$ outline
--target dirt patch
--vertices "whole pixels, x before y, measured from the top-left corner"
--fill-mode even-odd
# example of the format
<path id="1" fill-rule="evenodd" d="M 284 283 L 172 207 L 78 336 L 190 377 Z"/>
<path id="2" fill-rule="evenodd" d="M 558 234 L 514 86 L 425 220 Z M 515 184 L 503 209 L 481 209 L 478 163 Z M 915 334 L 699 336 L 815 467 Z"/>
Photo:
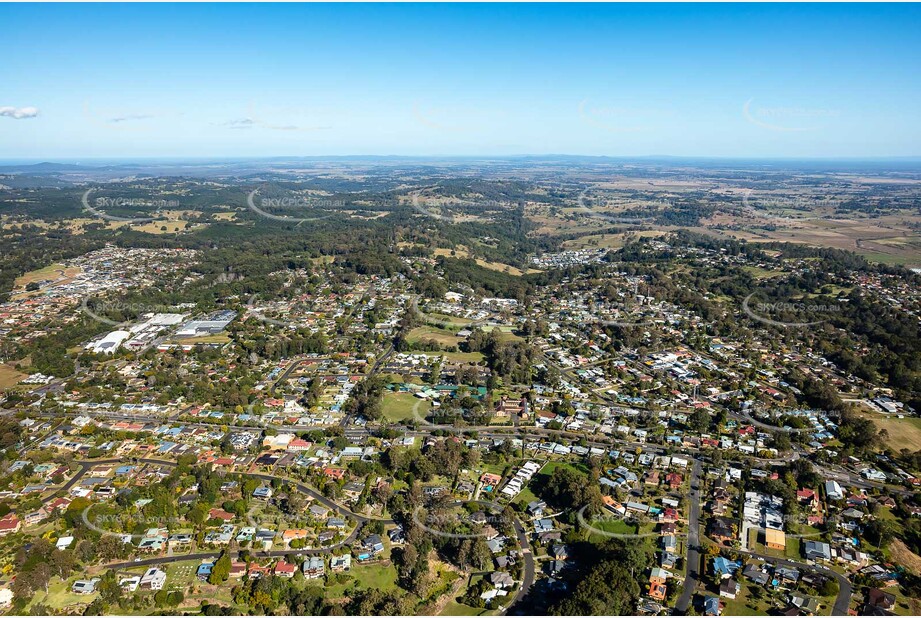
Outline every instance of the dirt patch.
<path id="1" fill-rule="evenodd" d="M 10 388 L 14 386 L 27 377 L 27 374 L 22 373 L 7 365 L 0 364 L 0 390 Z"/>
<path id="2" fill-rule="evenodd" d="M 897 562 L 911 571 L 916 575 L 921 573 L 921 556 L 913 552 L 899 539 L 893 539 L 889 545 L 890 554 L 893 561 Z"/>

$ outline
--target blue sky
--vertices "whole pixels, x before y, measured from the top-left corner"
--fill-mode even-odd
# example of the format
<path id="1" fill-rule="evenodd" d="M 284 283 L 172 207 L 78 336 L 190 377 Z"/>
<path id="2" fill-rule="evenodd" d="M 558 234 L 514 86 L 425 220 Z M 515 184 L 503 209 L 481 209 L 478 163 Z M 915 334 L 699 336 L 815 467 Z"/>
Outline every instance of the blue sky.
<path id="1" fill-rule="evenodd" d="M 917 5 L 667 5 L 659 4 L 407 5 L 211 5 L 20 5 L 0 5 L 0 158 L 39 158 L 338 155 L 359 154 L 435 155 L 578 154 L 624 156 L 663 155 L 737 157 L 876 157 L 921 155 L 921 8 Z"/>

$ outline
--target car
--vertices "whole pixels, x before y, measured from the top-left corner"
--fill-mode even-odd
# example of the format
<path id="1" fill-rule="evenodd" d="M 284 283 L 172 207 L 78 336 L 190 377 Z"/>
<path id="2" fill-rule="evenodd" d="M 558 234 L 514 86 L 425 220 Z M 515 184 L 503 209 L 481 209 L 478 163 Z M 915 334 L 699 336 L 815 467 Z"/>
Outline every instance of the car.
<path id="1" fill-rule="evenodd" d="M 141 558 L 139 557 L 134 559 L 134 562 L 141 562 Z"/>

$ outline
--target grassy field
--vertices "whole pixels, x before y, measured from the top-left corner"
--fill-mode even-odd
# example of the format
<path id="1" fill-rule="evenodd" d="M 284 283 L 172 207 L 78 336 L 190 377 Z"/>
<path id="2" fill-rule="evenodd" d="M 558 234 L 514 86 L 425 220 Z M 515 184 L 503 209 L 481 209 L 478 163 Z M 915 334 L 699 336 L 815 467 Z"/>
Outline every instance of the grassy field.
<path id="1" fill-rule="evenodd" d="M 189 221 L 181 220 L 159 220 L 133 226 L 131 227 L 136 231 L 152 234 L 164 234 L 180 232 L 190 229 L 196 229 L 203 226 L 196 224 L 192 225 Z"/>
<path id="2" fill-rule="evenodd" d="M 563 246 L 564 249 L 602 248 L 611 249 L 618 249 L 624 246 L 626 242 L 623 234 L 591 234 L 575 239 L 564 241 Z"/>
<path id="3" fill-rule="evenodd" d="M 575 239 L 564 241 L 563 246 L 564 249 L 580 249 L 587 248 L 592 249 L 597 248 L 614 249 L 618 249 L 622 247 L 630 241 L 642 237 L 655 237 L 663 235 L 666 232 L 655 230 L 641 230 L 614 234 L 588 234 Z"/>
<path id="4" fill-rule="evenodd" d="M 451 331 L 431 326 L 423 326 L 412 329 L 407 337 L 407 342 L 414 343 L 426 340 L 430 340 L 445 346 L 459 346 L 464 340 Z"/>
<path id="5" fill-rule="evenodd" d="M 865 417 L 871 419 L 880 430 L 886 430 L 889 435 L 887 445 L 897 452 L 904 448 L 914 451 L 921 449 L 921 418 L 913 417 L 908 417 L 901 419 L 876 413 L 859 413 Z"/>
<path id="6" fill-rule="evenodd" d="M 0 389 L 6 389 L 16 385 L 22 380 L 28 376 L 7 365 L 0 364 Z"/>
<path id="7" fill-rule="evenodd" d="M 202 561 L 200 560 L 193 560 L 191 561 L 170 563 L 165 566 L 165 570 L 167 574 L 167 588 L 170 590 L 183 590 L 195 581 L 197 581 L 197 570 Z"/>
<path id="8" fill-rule="evenodd" d="M 499 262 L 483 260 L 479 258 L 475 258 L 475 262 L 480 266 L 487 269 L 506 273 L 515 276 L 537 273 L 542 271 L 536 269 L 530 268 L 523 270 L 513 266 Z M 460 246 L 455 249 L 437 248 L 433 251 L 435 256 L 453 257 L 459 259 L 470 259 L 470 254 L 466 248 Z"/>
<path id="9" fill-rule="evenodd" d="M 767 615 L 768 611 L 772 606 L 765 600 L 768 594 L 764 594 L 762 598 L 757 600 L 751 597 L 750 591 L 750 587 L 746 581 L 741 580 L 741 589 L 735 600 L 720 598 L 725 604 L 723 615 L 736 615 L 740 616 L 755 615 Z"/>
<path id="10" fill-rule="evenodd" d="M 346 596 L 346 591 L 354 587 L 359 590 L 376 589 L 385 592 L 397 590 L 397 573 L 395 567 L 388 564 L 356 565 L 347 573 L 351 579 L 346 583 L 325 587 L 327 598 L 340 598 Z"/>
<path id="11" fill-rule="evenodd" d="M 419 352 L 429 356 L 443 356 L 448 360 L 454 362 L 458 362 L 477 363 L 483 361 L 483 354 L 479 352 Z"/>
<path id="12" fill-rule="evenodd" d="M 438 248 L 434 249 L 434 253 L 435 257 L 445 257 L 468 258 L 469 254 L 468 250 L 462 246 L 460 246 L 455 249 L 445 248 Z"/>
<path id="13" fill-rule="evenodd" d="M 418 404 L 418 413 L 423 419 L 430 407 L 430 402 L 419 399 L 408 393 L 396 393 L 386 392 L 383 396 L 383 400 L 382 405 L 384 418 L 389 421 L 396 422 L 413 418 L 413 408 Z"/>
<path id="14" fill-rule="evenodd" d="M 781 276 L 784 274 L 779 271 L 774 271 L 754 266 L 746 266 L 742 269 L 749 273 L 756 279 L 763 279 Z"/>
<path id="15" fill-rule="evenodd" d="M 486 332 L 490 332 L 495 329 L 498 329 L 500 334 L 500 340 L 505 342 L 516 341 L 524 341 L 521 337 L 511 332 L 512 327 L 500 326 L 488 326 L 481 329 Z"/>
<path id="16" fill-rule="evenodd" d="M 514 498 L 513 502 L 520 504 L 526 505 L 533 501 L 538 500 L 536 495 L 528 485 Z"/>
<path id="17" fill-rule="evenodd" d="M 606 532 L 616 534 L 636 534 L 638 531 L 638 526 L 634 524 L 621 519 L 605 519 L 603 520 L 595 520 L 590 522 L 593 528 Z M 591 531 L 588 536 L 602 536 Z"/>
<path id="18" fill-rule="evenodd" d="M 14 283 L 16 287 L 24 286 L 31 282 L 49 279 L 57 279 L 65 269 L 63 264 L 56 263 L 27 273 L 17 278 Z"/>
<path id="19" fill-rule="evenodd" d="M 432 318 L 454 327 L 462 328 L 472 323 L 472 320 L 465 318 L 435 312 L 427 315 Z"/>
<path id="20" fill-rule="evenodd" d="M 559 461 L 551 461 L 542 467 L 542 468 L 537 474 L 550 476 L 557 467 L 566 467 L 587 475 L 588 472 L 588 468 L 582 464 L 576 463 L 570 463 Z"/>
<path id="21" fill-rule="evenodd" d="M 785 550 L 770 549 L 765 546 L 763 542 L 763 532 L 753 529 L 749 529 L 749 548 L 754 552 L 770 556 L 781 558 L 788 558 L 801 561 L 802 557 L 800 551 L 801 539 L 794 537 L 786 537 L 786 543 Z"/>
<path id="22" fill-rule="evenodd" d="M 454 600 L 450 600 L 446 604 L 444 608 L 439 615 L 446 616 L 474 616 L 493 615 L 492 611 L 485 609 L 475 608 L 465 605 Z"/>
<path id="23" fill-rule="evenodd" d="M 76 607 L 91 603 L 99 594 L 83 595 L 79 595 L 72 592 L 71 588 L 74 581 L 81 578 L 79 576 L 75 576 L 63 581 L 56 578 L 49 584 L 48 592 L 40 591 L 35 593 L 27 607 L 39 604 L 46 605 L 54 609 L 61 610 L 65 608 L 72 610 Z"/>
<path id="24" fill-rule="evenodd" d="M 52 280 L 57 282 L 47 287 L 52 288 L 69 282 L 82 271 L 76 267 L 66 267 L 61 264 L 53 264 L 48 266 L 25 274 L 16 279 L 14 284 L 14 288 L 23 287 L 33 282 L 45 280 Z M 20 300 L 42 293 L 38 291 L 31 291 L 29 292 L 21 292 L 11 296 L 11 300 Z"/>

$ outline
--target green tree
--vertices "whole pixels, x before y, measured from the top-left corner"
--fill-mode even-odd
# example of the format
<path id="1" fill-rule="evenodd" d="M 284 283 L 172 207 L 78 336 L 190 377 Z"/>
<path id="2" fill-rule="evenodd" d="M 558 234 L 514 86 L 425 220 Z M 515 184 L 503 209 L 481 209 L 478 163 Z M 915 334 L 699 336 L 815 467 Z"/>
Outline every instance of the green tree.
<path id="1" fill-rule="evenodd" d="M 229 577 L 231 566 L 231 561 L 230 556 L 225 552 L 222 553 L 214 565 L 208 579 L 208 583 L 213 585 L 220 584 L 226 581 Z"/>

